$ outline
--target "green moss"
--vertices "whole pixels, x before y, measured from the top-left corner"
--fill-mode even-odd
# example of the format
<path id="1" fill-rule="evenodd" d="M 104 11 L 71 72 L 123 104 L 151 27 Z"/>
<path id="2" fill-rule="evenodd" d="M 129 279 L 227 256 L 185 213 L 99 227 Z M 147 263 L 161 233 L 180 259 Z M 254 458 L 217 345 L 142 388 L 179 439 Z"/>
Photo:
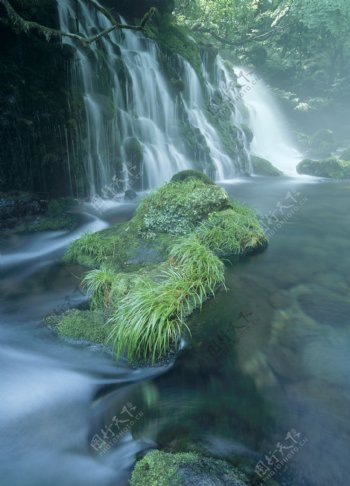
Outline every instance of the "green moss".
<path id="1" fill-rule="evenodd" d="M 40 217 L 35 221 L 26 226 L 26 230 L 31 232 L 44 231 L 68 230 L 74 228 L 77 223 L 77 218 L 75 214 L 69 213 L 74 207 L 76 204 L 75 200 L 71 198 L 60 198 L 58 199 L 53 199 L 48 202 L 48 208 L 44 216 Z"/>
<path id="2" fill-rule="evenodd" d="M 68 230 L 74 228 L 76 225 L 76 218 L 72 215 L 62 215 L 59 217 L 45 217 L 28 225 L 26 228 L 27 231 L 35 232 L 40 231 L 51 231 Z"/>
<path id="3" fill-rule="evenodd" d="M 47 317 L 44 321 L 45 324 L 51 327 L 56 331 L 58 335 L 75 340 L 81 340 L 99 344 L 106 344 L 107 342 L 110 331 L 110 326 L 105 323 L 105 317 L 102 311 L 79 310 L 74 309 L 68 311 L 61 315 Z"/>
<path id="4" fill-rule="evenodd" d="M 202 484 L 206 483 L 230 486 L 243 486 L 247 484 L 245 476 L 235 468 L 224 461 L 205 457 L 194 453 L 182 453 L 172 454 L 159 451 L 152 451 L 136 464 L 130 483 L 131 486 L 184 486 L 188 484 Z"/>
<path id="5" fill-rule="evenodd" d="M 263 158 L 255 156 L 252 156 L 251 159 L 254 173 L 258 175 L 271 176 L 279 176 L 283 173 L 276 168 L 267 160 Z"/>
<path id="6" fill-rule="evenodd" d="M 185 89 L 185 83 L 184 81 L 180 79 L 173 78 L 169 81 L 171 81 L 171 84 L 176 95 L 184 91 Z"/>
<path id="7" fill-rule="evenodd" d="M 215 185 L 208 185 L 199 180 L 190 178 L 182 182 L 171 182 L 165 185 L 147 197 L 141 204 L 136 216 L 139 222 L 140 234 L 147 238 L 154 238 L 157 233 L 166 233 L 182 235 L 190 233 L 204 218 L 205 220 L 210 212 L 226 209 L 229 205 L 229 198 L 225 190 Z"/>
<path id="8" fill-rule="evenodd" d="M 299 174 L 303 174 L 321 177 L 337 179 L 344 179 L 350 177 L 350 162 L 344 161 L 339 159 L 335 157 L 332 157 L 325 160 L 316 161 L 308 159 L 306 159 L 299 163 L 297 167 L 297 171 Z"/>
<path id="9" fill-rule="evenodd" d="M 235 158 L 237 154 L 237 139 L 236 128 L 232 124 L 230 117 L 231 112 L 228 106 L 226 108 L 225 106 L 220 109 L 218 114 L 216 115 L 209 111 L 205 112 L 209 121 L 214 127 L 218 133 L 223 146 L 226 152 L 233 158 Z"/>
<path id="10" fill-rule="evenodd" d="M 143 154 L 142 150 L 142 146 L 139 140 L 135 137 L 131 137 L 125 141 L 124 146 L 126 154 L 128 161 L 134 163 L 139 164 L 142 160 Z"/>
<path id="11" fill-rule="evenodd" d="M 76 263 L 92 268 L 98 268 L 103 264 L 107 264 L 114 267 L 116 270 L 122 268 L 126 265 L 129 256 L 132 255 L 137 243 L 137 234 L 135 226 L 129 223 L 120 224 L 97 233 L 87 233 L 70 245 L 64 257 L 64 261 Z"/>
<path id="12" fill-rule="evenodd" d="M 266 247 L 267 243 L 267 239 L 255 213 L 248 208 L 237 203 L 234 203 L 231 209 L 210 214 L 208 220 L 202 223 L 195 232 L 200 241 L 204 244 L 218 256 L 223 256 L 242 255 Z"/>
<path id="13" fill-rule="evenodd" d="M 171 182 L 181 182 L 185 181 L 190 178 L 193 178 L 199 180 L 204 183 L 206 184 L 213 185 L 214 183 L 207 175 L 202 172 L 195 170 L 184 170 L 179 172 L 172 177 Z"/>
<path id="14" fill-rule="evenodd" d="M 185 27 L 176 25 L 171 22 L 171 19 L 168 23 L 163 15 L 157 26 L 157 30 L 147 30 L 148 35 L 156 40 L 162 52 L 168 56 L 175 56 L 180 55 L 189 62 L 199 75 L 201 75 L 201 61 L 200 52 L 197 44 L 191 38 L 190 31 Z"/>

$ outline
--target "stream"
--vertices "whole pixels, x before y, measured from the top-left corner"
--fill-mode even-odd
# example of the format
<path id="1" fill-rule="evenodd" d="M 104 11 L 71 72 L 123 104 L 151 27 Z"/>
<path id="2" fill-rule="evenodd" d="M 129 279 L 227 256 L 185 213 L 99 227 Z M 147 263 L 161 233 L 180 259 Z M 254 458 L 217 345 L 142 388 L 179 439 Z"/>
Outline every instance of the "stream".
<path id="1" fill-rule="evenodd" d="M 227 292 L 223 290 L 191 319 L 192 340 L 188 338 L 175 361 L 163 366 L 142 369 L 130 368 L 124 360 L 116 364 L 111 354 L 97 346 L 61 341 L 40 322 L 44 315 L 84 303 L 86 299 L 77 286 L 83 270 L 78 266 L 65 265 L 60 261 L 67 244 L 84 232 L 99 230 L 131 216 L 136 206 L 117 204 L 102 215 L 96 215 L 88 208 L 81 208 L 81 227 L 73 233 L 55 232 L 19 236 L 8 232 L 0 235 L 1 263 L 0 302 L 1 335 L 0 378 L 1 486 L 111 485 L 126 486 L 138 454 L 157 447 L 170 451 L 190 449 L 194 444 L 213 455 L 227 459 L 238 465 L 248 460 L 253 466 L 273 455 L 286 437 L 303 437 L 303 445 L 275 475 L 279 484 L 314 486 L 347 484 L 350 472 L 348 445 L 350 438 L 350 325 L 350 257 L 348 243 L 350 238 L 349 209 L 344 202 L 349 198 L 350 182 L 327 182 L 312 178 L 273 178 L 251 177 L 222 184 L 232 196 L 254 207 L 262 217 L 271 239 L 266 252 L 243 259 L 238 263 L 227 262 L 226 276 Z M 115 440 L 102 451 L 95 439 L 108 430 Z"/>

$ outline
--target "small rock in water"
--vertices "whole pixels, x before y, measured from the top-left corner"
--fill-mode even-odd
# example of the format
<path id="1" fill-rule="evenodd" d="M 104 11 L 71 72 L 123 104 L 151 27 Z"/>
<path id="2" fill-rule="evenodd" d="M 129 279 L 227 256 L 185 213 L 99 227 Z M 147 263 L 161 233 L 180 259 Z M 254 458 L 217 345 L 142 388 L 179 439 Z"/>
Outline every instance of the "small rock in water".
<path id="1" fill-rule="evenodd" d="M 129 189 L 125 191 L 124 198 L 126 200 L 133 200 L 137 198 L 137 194 L 134 190 L 130 189 Z"/>

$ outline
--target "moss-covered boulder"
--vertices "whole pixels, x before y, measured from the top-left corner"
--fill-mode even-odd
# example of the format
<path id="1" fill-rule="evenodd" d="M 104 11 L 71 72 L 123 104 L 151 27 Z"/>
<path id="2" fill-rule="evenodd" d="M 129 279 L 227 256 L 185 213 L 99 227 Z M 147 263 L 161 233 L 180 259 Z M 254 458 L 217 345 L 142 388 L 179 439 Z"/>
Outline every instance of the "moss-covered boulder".
<path id="1" fill-rule="evenodd" d="M 300 174 L 336 179 L 343 179 L 350 178 L 350 162 L 339 159 L 335 157 L 332 157 L 325 160 L 319 160 L 317 161 L 309 159 L 306 159 L 299 163 L 297 167 L 297 172 Z"/>
<path id="2" fill-rule="evenodd" d="M 219 257 L 235 255 L 243 255 L 265 248 L 267 241 L 256 215 L 248 208 L 230 200 L 226 191 L 206 179 L 194 172 L 180 174 L 172 181 L 145 197 L 132 220 L 93 234 L 86 234 L 71 244 L 65 256 L 66 261 L 79 263 L 92 268 L 83 279 L 83 284 L 91 298 L 91 311 L 102 313 L 109 324 L 109 335 L 117 356 L 126 353 L 130 361 L 154 362 L 164 358 L 170 351 L 177 348 L 183 334 L 188 329 L 187 318 L 220 288 L 224 286 L 224 266 Z M 81 339 L 82 314 L 63 315 L 63 320 L 56 328 L 58 333 Z M 98 325 L 98 334 L 102 329 Z"/>
<path id="3" fill-rule="evenodd" d="M 226 191 L 218 186 L 205 183 L 200 180 L 191 177 L 182 182 L 170 182 L 159 189 L 143 200 L 137 213 L 137 217 L 140 225 L 140 231 L 144 237 L 149 238 L 155 237 L 157 233 L 168 233 L 176 235 L 184 235 L 190 233 L 202 221 L 208 217 L 209 213 L 226 209 L 230 206 L 230 200 Z"/>
<path id="4" fill-rule="evenodd" d="M 172 454 L 159 451 L 154 451 L 147 454 L 142 460 L 137 463 L 132 475 L 130 486 L 189 486 L 194 484 L 204 486 L 246 486 L 248 483 L 244 475 L 235 468 L 224 461 L 205 457 L 194 453 L 182 453 Z"/>
<path id="5" fill-rule="evenodd" d="M 190 178 L 193 178 L 201 181 L 207 184 L 213 185 L 215 183 L 205 174 L 197 170 L 190 169 L 188 170 L 184 170 L 179 172 L 172 177 L 171 182 L 181 182 L 185 181 Z"/>
<path id="6" fill-rule="evenodd" d="M 258 175 L 269 176 L 278 176 L 282 175 L 282 172 L 272 165 L 272 163 L 265 159 L 257 156 L 252 156 L 251 159 L 253 170 L 254 173 Z"/>
<path id="7" fill-rule="evenodd" d="M 69 230 L 74 228 L 77 223 L 77 215 L 72 210 L 76 205 L 76 201 L 72 198 L 59 198 L 57 199 L 53 199 L 48 202 L 47 211 L 26 226 L 26 230 L 31 232 L 42 231 L 48 231 Z"/>
<path id="8" fill-rule="evenodd" d="M 196 234 L 200 241 L 216 254 L 220 257 L 247 254 L 265 248 L 267 244 L 267 241 L 263 230 L 254 213 L 248 208 L 238 203 L 234 203 L 231 208 L 223 211 L 211 213 L 206 221 L 201 224 L 196 230 Z"/>

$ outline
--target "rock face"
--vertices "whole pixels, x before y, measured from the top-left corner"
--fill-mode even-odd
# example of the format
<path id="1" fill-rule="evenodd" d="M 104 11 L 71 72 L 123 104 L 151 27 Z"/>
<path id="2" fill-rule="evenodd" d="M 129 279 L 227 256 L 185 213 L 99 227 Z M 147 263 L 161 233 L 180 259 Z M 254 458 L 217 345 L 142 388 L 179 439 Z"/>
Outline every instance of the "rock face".
<path id="1" fill-rule="evenodd" d="M 350 162 L 339 159 L 335 157 L 332 157 L 325 160 L 321 160 L 317 161 L 309 159 L 306 159 L 299 163 L 297 167 L 297 172 L 300 174 L 336 179 L 345 179 L 350 178 Z"/>
<path id="2" fill-rule="evenodd" d="M 145 456 L 136 466 L 133 472 L 132 477 L 130 482 L 131 486 L 190 486 L 194 485 L 199 486 L 247 486 L 248 484 L 244 475 L 224 461 L 205 457 L 192 453 L 185 453 L 171 454 L 158 451 L 153 451 Z"/>
<path id="3" fill-rule="evenodd" d="M 253 168 L 253 172 L 258 175 L 269 176 L 278 176 L 282 175 L 282 172 L 276 168 L 267 160 L 263 158 L 255 156 L 252 156 L 251 159 Z"/>

